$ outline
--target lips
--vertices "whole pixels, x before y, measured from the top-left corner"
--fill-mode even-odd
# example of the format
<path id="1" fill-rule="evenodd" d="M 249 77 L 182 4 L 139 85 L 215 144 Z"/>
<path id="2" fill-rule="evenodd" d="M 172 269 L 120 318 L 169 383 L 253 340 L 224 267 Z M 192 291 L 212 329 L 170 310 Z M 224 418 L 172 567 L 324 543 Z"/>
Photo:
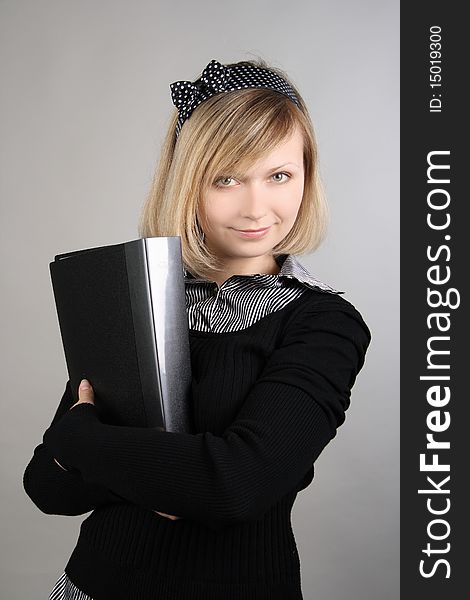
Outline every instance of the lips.
<path id="1" fill-rule="evenodd" d="M 239 231 L 246 233 L 254 233 L 264 231 L 268 229 L 270 227 L 264 227 L 266 228 L 256 229 L 238 230 Z"/>
<path id="2" fill-rule="evenodd" d="M 268 227 L 263 229 L 255 230 L 240 230 L 234 229 L 235 232 L 239 234 L 242 238 L 247 239 L 260 239 L 266 236 L 269 231 L 270 231 L 271 227 L 271 226 Z"/>

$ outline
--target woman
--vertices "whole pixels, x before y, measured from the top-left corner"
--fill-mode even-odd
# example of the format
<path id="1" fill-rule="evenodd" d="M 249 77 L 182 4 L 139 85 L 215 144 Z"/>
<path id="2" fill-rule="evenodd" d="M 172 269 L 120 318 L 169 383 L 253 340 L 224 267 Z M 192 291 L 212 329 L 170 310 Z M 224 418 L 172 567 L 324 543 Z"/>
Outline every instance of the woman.
<path id="1" fill-rule="evenodd" d="M 371 335 L 359 312 L 334 289 L 314 278 L 294 256 L 315 249 L 324 237 L 327 213 L 319 179 L 315 138 L 305 102 L 285 74 L 260 60 L 223 65 L 213 59 L 195 82 L 180 81 L 170 85 L 176 110 L 172 118 L 152 188 L 143 212 L 140 230 L 141 237 L 181 235 L 193 376 L 191 401 L 196 433 L 188 434 L 106 425 L 97 418 L 92 385 L 80 387 L 78 403 L 74 403 L 69 381 L 55 416 L 24 474 L 24 488 L 35 504 L 47 514 L 77 515 L 93 511 L 82 523 L 78 543 L 49 598 L 165 600 L 301 599 L 300 562 L 289 518 L 296 495 L 313 481 L 313 464 L 344 421 L 352 387 L 364 361 Z"/>

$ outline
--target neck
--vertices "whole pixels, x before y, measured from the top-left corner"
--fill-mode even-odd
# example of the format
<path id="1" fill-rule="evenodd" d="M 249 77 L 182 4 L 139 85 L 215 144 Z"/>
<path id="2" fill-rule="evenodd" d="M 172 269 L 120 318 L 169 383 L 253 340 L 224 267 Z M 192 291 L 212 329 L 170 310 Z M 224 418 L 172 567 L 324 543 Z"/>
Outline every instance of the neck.
<path id="1" fill-rule="evenodd" d="M 220 286 L 233 275 L 271 274 L 277 274 L 280 272 L 281 268 L 271 254 L 270 256 L 256 257 L 249 259 L 241 259 L 230 261 L 226 261 L 223 266 L 223 270 L 209 273 L 207 276 L 210 280 L 216 282 Z"/>

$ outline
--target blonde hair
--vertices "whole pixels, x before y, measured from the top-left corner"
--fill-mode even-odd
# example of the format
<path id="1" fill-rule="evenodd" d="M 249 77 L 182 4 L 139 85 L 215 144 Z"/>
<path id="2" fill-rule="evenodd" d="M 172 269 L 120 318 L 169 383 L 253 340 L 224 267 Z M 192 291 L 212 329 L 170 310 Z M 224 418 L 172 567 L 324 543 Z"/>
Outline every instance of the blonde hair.
<path id="1" fill-rule="evenodd" d="M 287 80 L 299 100 L 300 108 L 286 96 L 268 88 L 243 89 L 214 95 L 200 104 L 184 124 L 177 139 L 175 132 L 178 115 L 176 108 L 171 117 L 151 187 L 144 205 L 139 225 L 139 235 L 143 237 L 164 236 L 181 236 L 183 264 L 194 276 L 206 277 L 210 271 L 221 270 L 222 266 L 217 256 L 203 243 L 200 208 L 202 199 L 216 177 L 226 173 L 232 176 L 241 174 L 262 157 L 291 136 L 296 126 L 300 127 L 304 142 L 304 193 L 296 220 L 287 236 L 272 249 L 273 257 L 283 254 L 302 254 L 316 249 L 325 237 L 328 219 L 328 209 L 319 174 L 317 146 L 313 126 L 306 106 L 298 91 L 282 70 L 269 66 L 262 58 L 227 65 L 251 65 L 270 70 Z"/>

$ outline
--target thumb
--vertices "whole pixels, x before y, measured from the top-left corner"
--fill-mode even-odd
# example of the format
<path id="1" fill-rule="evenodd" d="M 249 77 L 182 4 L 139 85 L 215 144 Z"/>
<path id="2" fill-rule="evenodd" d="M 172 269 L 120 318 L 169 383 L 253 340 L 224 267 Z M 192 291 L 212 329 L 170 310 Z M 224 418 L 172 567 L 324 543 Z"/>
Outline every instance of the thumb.
<path id="1" fill-rule="evenodd" d="M 79 398 L 79 402 L 86 402 L 94 404 L 94 394 L 93 389 L 91 385 L 87 379 L 82 379 L 79 388 L 78 392 Z"/>

